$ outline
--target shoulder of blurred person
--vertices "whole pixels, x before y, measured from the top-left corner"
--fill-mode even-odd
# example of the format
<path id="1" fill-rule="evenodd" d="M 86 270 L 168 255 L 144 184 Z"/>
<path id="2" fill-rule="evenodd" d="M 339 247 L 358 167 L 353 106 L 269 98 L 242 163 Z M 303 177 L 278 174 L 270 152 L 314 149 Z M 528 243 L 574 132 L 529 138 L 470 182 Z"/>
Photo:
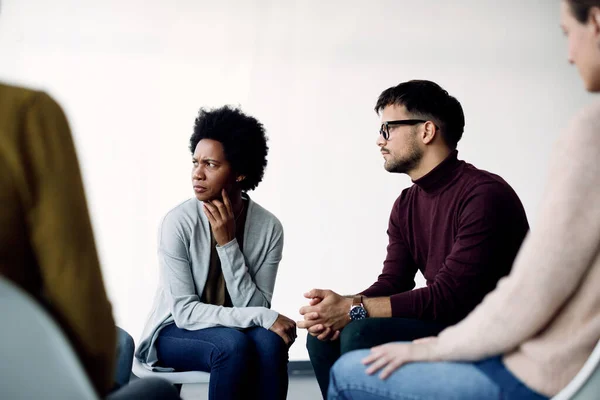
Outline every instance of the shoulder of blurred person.
<path id="1" fill-rule="evenodd" d="M 600 100 L 596 100 L 582 109 L 572 120 L 570 125 L 566 133 L 567 136 L 577 134 L 600 141 Z"/>
<path id="2" fill-rule="evenodd" d="M 576 164 L 583 163 L 585 166 L 584 170 L 593 171 L 598 160 L 600 147 L 600 101 L 595 101 L 580 110 L 571 120 L 566 129 L 564 129 L 554 145 L 553 154 L 553 158 L 555 162 L 551 167 L 554 173 L 563 168 L 575 168 Z M 561 163 L 561 159 L 566 164 Z"/>
<path id="3" fill-rule="evenodd" d="M 23 119 L 26 118 L 27 108 L 32 106 L 33 102 L 43 102 L 45 107 L 49 106 L 57 110 L 61 109 L 52 98 L 43 92 L 23 87 L 16 86 L 0 82 L 0 134 L 4 139 L 0 145 L 7 145 L 6 140 L 15 136 L 23 122 Z"/>
<path id="4" fill-rule="evenodd" d="M 41 93 L 41 92 L 28 88 L 11 85 L 6 83 L 0 82 L 0 98 L 2 102 L 3 107 L 0 111 L 4 114 L 9 114 L 6 107 L 11 105 L 18 104 L 19 100 L 24 101 L 32 98 L 37 94 Z"/>

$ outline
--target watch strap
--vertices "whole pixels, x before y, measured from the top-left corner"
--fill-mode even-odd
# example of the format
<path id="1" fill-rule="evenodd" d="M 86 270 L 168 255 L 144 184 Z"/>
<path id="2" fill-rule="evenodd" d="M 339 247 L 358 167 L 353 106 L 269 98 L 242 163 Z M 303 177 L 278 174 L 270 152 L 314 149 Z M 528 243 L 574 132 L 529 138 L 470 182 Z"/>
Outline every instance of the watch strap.
<path id="1" fill-rule="evenodd" d="M 353 301 L 352 306 L 359 306 L 364 307 L 362 302 L 363 296 L 361 295 L 356 295 L 353 297 Z"/>

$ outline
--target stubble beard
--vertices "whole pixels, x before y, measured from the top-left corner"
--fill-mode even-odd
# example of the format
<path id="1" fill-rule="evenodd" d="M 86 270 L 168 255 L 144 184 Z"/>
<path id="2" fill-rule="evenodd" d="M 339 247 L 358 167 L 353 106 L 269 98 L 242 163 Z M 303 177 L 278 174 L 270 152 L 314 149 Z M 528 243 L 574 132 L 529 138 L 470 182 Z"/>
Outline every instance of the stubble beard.
<path id="1" fill-rule="evenodd" d="M 385 162 L 384 168 L 389 172 L 394 173 L 402 173 L 407 174 L 416 168 L 420 162 L 423 156 L 423 151 L 417 147 L 416 144 L 413 144 L 408 152 L 405 156 L 401 157 L 394 158 L 390 160 Z"/>

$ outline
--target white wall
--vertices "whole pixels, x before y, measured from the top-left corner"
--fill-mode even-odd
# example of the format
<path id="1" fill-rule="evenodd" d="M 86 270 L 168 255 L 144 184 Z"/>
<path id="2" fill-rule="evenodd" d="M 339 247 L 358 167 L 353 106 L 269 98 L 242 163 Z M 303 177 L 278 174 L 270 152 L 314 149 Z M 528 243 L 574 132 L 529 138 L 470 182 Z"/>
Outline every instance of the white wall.
<path id="1" fill-rule="evenodd" d="M 388 174 L 375 145 L 379 121 L 372 108 L 380 91 L 407 79 L 419 78 L 435 80 L 463 103 L 467 121 L 464 137 L 459 145 L 460 157 L 503 176 L 518 191 L 535 228 L 534 211 L 540 199 L 551 144 L 576 110 L 588 101 L 575 70 L 566 63 L 566 45 L 558 26 L 558 1 L 526 0 L 334 1 L 279 1 L 113 0 L 4 0 L 0 17 L 0 79 L 49 90 L 63 105 L 71 121 L 82 167 L 105 279 L 118 323 L 138 338 L 157 284 L 156 229 L 162 214 L 191 195 L 188 141 L 198 107 L 237 104 L 264 123 L 270 137 L 269 165 L 264 181 L 251 196 L 282 219 L 287 239 L 272 307 L 297 320 L 303 292 L 313 287 L 331 288 L 345 294 L 366 288 L 376 278 L 385 255 L 387 220 L 391 205 L 402 189 L 411 183 L 407 177 Z M 307 359 L 302 333 L 290 353 L 291 360 Z"/>

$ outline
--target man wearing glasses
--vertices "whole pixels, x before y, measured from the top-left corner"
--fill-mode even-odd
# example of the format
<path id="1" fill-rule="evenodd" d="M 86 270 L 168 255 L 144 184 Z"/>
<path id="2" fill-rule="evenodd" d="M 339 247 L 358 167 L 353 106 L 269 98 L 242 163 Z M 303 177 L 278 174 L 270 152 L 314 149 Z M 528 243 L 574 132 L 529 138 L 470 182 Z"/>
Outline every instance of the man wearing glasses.
<path id="1" fill-rule="evenodd" d="M 307 349 L 324 399 L 329 382 L 329 370 L 340 355 L 349 351 L 366 348 L 392 341 L 408 341 L 436 335 L 447 326 L 460 321 L 494 288 L 501 277 L 507 275 L 529 227 L 523 206 L 513 189 L 500 177 L 458 159 L 456 148 L 464 130 L 464 115 L 460 103 L 437 84 L 431 81 L 413 80 L 385 90 L 379 97 L 375 109 L 382 121 L 377 143 L 384 159 L 384 167 L 388 172 L 409 174 L 414 184 L 401 192 L 392 209 L 388 229 L 389 242 L 382 272 L 376 282 L 358 295 L 344 297 L 330 290 L 314 289 L 304 294 L 310 303 L 299 310 L 305 320 L 298 322 L 298 327 L 308 329 Z M 426 287 L 414 289 L 416 271 L 421 271 L 427 282 Z"/>

